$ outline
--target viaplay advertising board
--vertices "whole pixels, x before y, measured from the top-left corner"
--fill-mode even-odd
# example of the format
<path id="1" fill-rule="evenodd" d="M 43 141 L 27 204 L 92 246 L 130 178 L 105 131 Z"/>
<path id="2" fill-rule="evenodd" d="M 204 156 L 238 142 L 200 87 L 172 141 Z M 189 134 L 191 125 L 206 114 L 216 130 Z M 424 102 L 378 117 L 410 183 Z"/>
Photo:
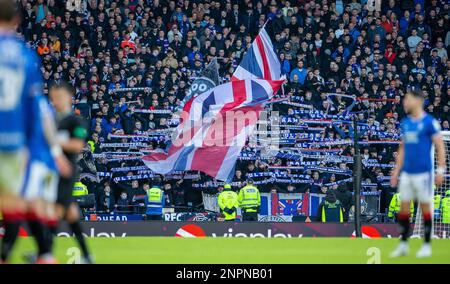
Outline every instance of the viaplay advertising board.
<path id="1" fill-rule="evenodd" d="M 292 238 L 315 237 L 354 237 L 354 227 L 352 223 L 346 223 L 342 224 L 336 223 L 262 223 L 237 222 L 235 223 L 227 222 L 174 222 L 152 221 L 108 222 L 89 222 L 83 222 L 84 233 L 88 237 L 101 237 L 114 238 L 140 236 L 181 237 L 221 237 L 232 238 L 236 237 L 251 238 Z M 399 237 L 398 224 L 371 224 L 362 225 L 363 238 L 395 238 Z M 58 231 L 58 237 L 70 237 L 71 233 L 67 226 L 62 225 Z M 28 228 L 22 227 L 20 231 L 20 236 L 29 236 Z M 441 232 L 435 237 L 442 238 L 449 238 L 449 232 Z M 0 222 L 0 237 L 2 237 L 4 232 Z"/>
<path id="2" fill-rule="evenodd" d="M 238 222 L 234 223 L 228 222 L 171 222 L 149 221 L 133 221 L 129 222 L 83 222 L 84 233 L 89 237 L 117 237 L 140 236 L 190 237 L 224 237 L 231 238 L 235 237 L 256 238 L 291 238 L 314 237 L 352 237 L 354 234 L 354 226 L 350 223 L 340 224 L 324 223 L 260 223 Z M 395 224 L 368 224 L 363 226 L 363 233 L 365 238 L 394 237 L 399 237 L 398 226 Z M 68 227 L 61 227 L 57 236 L 66 237 L 70 237 Z"/>

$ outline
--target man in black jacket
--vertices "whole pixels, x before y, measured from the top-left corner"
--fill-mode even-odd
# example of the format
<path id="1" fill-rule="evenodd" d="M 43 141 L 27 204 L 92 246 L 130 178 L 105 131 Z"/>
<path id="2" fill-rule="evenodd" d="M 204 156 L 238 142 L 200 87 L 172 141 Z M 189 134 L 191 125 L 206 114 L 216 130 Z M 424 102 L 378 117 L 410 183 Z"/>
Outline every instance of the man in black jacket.
<path id="1" fill-rule="evenodd" d="M 104 188 L 103 193 L 101 193 L 98 201 L 98 210 L 101 211 L 108 213 L 114 211 L 115 207 L 115 200 L 114 196 L 111 191 L 111 189 L 109 185 L 109 183 L 105 183 L 105 187 Z"/>
<path id="2" fill-rule="evenodd" d="M 130 110 L 130 109 L 127 108 L 124 112 L 120 109 L 119 108 L 118 113 L 119 115 L 121 120 L 120 121 L 124 130 L 125 133 L 128 134 L 132 134 L 133 132 L 135 122 L 133 118 L 133 116 Z"/>
<path id="3" fill-rule="evenodd" d="M 349 217 L 349 212 L 354 202 L 352 193 L 348 190 L 348 185 L 346 184 L 342 184 L 338 186 L 338 188 L 334 192 L 336 196 L 337 200 L 339 200 L 343 209 L 344 217 L 344 221 L 347 222 Z"/>

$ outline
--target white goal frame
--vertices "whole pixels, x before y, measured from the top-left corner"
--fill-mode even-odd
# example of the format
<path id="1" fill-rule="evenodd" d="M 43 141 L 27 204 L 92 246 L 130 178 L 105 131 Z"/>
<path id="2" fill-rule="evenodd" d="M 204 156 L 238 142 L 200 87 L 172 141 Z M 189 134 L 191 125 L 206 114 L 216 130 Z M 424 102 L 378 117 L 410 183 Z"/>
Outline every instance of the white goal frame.
<path id="1" fill-rule="evenodd" d="M 433 186 L 433 197 L 437 195 L 441 195 L 441 201 L 444 196 L 445 191 L 450 189 L 450 168 L 449 170 L 450 162 L 450 131 L 440 131 L 443 138 L 445 147 L 446 165 L 446 172 L 444 176 L 444 182 L 442 186 L 438 187 Z M 431 203 L 432 208 L 431 212 L 433 212 L 432 216 L 433 220 L 432 237 L 435 238 L 450 238 L 450 224 L 446 224 L 442 223 L 442 207 L 439 208 L 439 211 L 434 209 L 434 202 Z M 413 221 L 414 225 L 414 229 L 411 238 L 422 238 L 424 233 L 423 226 L 423 220 L 422 213 L 419 206 L 418 206 L 415 217 Z M 435 161 L 435 152 L 433 146 L 432 156 L 433 154 L 433 168 L 436 168 Z M 435 216 L 436 211 L 438 211 L 439 215 Z"/>

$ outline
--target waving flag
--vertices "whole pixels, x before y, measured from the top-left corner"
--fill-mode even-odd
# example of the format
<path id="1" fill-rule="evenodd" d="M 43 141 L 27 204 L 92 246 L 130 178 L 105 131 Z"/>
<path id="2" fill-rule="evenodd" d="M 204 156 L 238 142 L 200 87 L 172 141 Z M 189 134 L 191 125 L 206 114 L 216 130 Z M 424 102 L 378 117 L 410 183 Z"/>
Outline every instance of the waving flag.
<path id="1" fill-rule="evenodd" d="M 219 66 L 217 62 L 217 58 L 214 58 L 206 67 L 201 73 L 200 76 L 195 79 L 192 83 L 189 89 L 187 90 L 185 98 L 183 100 L 182 106 L 193 97 L 194 97 L 211 89 L 219 84 Z"/>
<path id="2" fill-rule="evenodd" d="M 143 157 L 143 161 L 154 173 L 165 174 L 177 171 L 196 170 L 201 171 L 219 180 L 228 180 L 233 174 L 235 163 L 248 135 L 253 131 L 265 102 L 269 101 L 281 86 L 282 80 L 275 81 L 258 79 L 247 79 L 235 81 L 218 86 L 189 100 L 184 107 L 181 117 L 181 121 L 176 130 L 167 153 L 163 152 L 155 152 Z"/>
<path id="3" fill-rule="evenodd" d="M 270 38 L 264 27 L 263 27 L 255 39 L 239 65 L 236 69 L 232 77 L 232 80 L 239 80 L 255 78 L 259 78 L 269 80 L 281 80 L 281 65 L 276 53 L 275 52 Z"/>

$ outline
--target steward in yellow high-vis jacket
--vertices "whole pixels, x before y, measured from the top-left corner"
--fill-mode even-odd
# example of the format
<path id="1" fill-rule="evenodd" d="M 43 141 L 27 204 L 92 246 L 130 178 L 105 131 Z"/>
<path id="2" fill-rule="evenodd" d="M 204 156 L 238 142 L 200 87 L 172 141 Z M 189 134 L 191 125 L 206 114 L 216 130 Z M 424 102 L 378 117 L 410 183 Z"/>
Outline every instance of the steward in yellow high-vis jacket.
<path id="1" fill-rule="evenodd" d="M 261 200 L 259 191 L 257 187 L 253 185 L 253 179 L 248 179 L 246 184 L 239 192 L 238 197 L 239 205 L 242 210 L 242 221 L 258 221 L 258 215 L 260 208 Z"/>
<path id="2" fill-rule="evenodd" d="M 401 206 L 400 193 L 395 193 L 397 194 L 394 194 L 390 202 L 388 213 L 388 217 L 394 220 L 398 219 L 397 218 L 397 215 L 400 211 Z M 412 218 L 414 215 L 414 204 L 415 203 L 411 202 L 410 209 L 410 217 Z"/>
<path id="3" fill-rule="evenodd" d="M 72 192 L 72 196 L 79 196 L 88 195 L 89 193 L 86 185 L 85 185 L 80 181 L 78 181 L 74 183 L 73 191 Z"/>
<path id="4" fill-rule="evenodd" d="M 442 198 L 441 208 L 442 214 L 442 223 L 446 224 L 450 224 L 450 190 L 446 190 L 444 198 Z"/>
<path id="5" fill-rule="evenodd" d="M 239 205 L 238 199 L 238 195 L 234 191 L 233 192 L 230 184 L 225 184 L 224 187 L 223 191 L 218 195 L 218 204 L 222 213 L 224 214 L 225 220 L 226 221 L 235 221 L 236 217 L 236 212 Z"/>

